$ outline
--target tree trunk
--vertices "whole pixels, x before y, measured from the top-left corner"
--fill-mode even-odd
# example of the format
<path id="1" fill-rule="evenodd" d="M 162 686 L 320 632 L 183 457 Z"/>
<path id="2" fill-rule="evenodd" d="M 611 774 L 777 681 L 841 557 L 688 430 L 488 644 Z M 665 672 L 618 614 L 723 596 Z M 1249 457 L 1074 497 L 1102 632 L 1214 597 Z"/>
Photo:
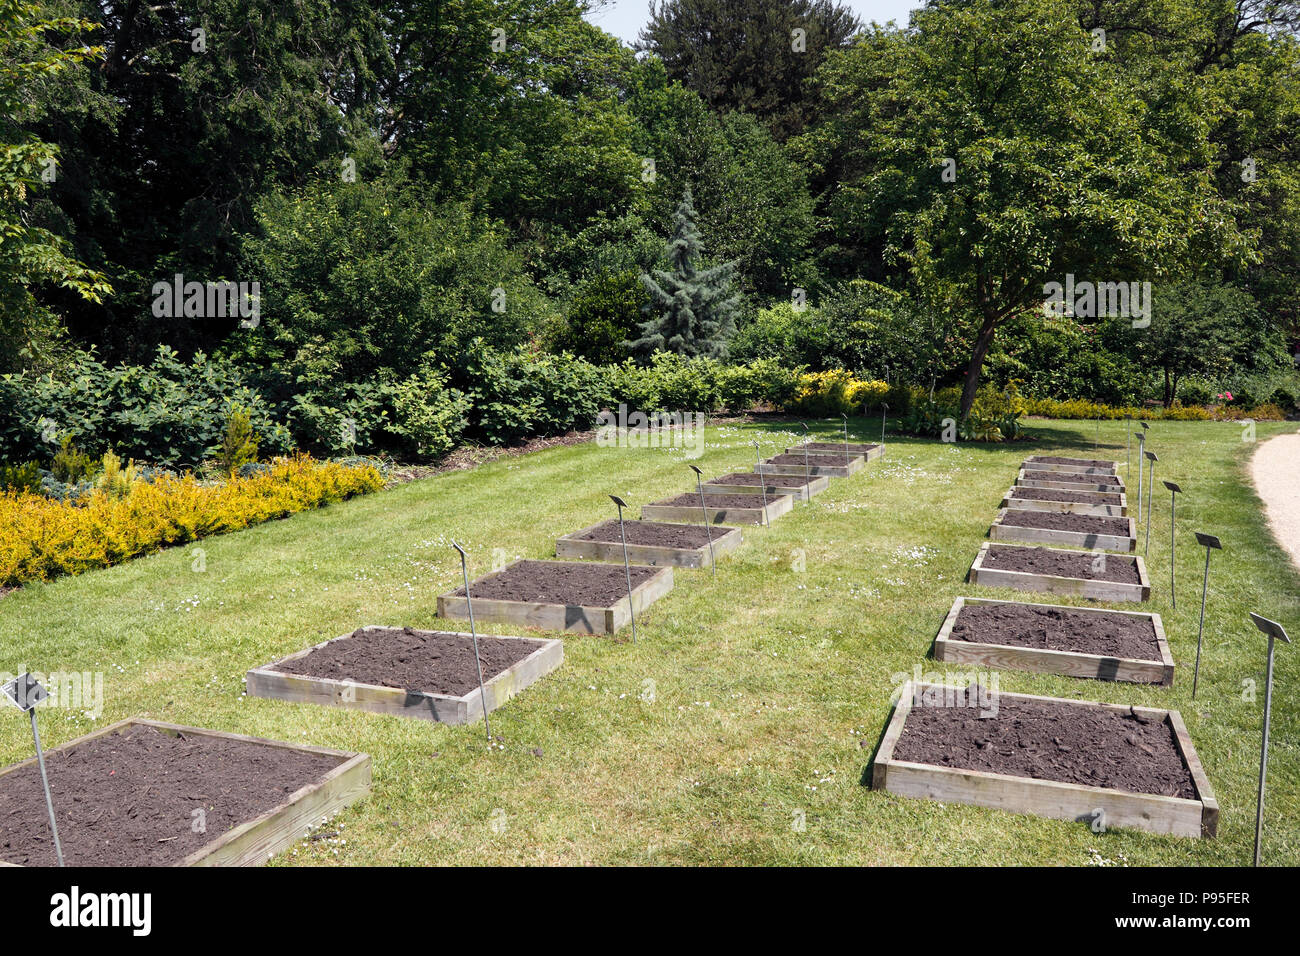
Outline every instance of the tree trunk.
<path id="1" fill-rule="evenodd" d="M 993 342 L 998 322 L 997 313 L 987 307 L 984 311 L 984 318 L 969 362 L 963 380 L 963 389 L 961 401 L 960 415 L 963 420 L 969 416 L 976 396 L 982 365 Z"/>
<path id="2" fill-rule="evenodd" d="M 1166 409 L 1172 404 L 1173 391 L 1170 374 L 1170 370 L 1166 367 L 1163 371 L 1164 379 L 1164 385 L 1163 404 Z"/>

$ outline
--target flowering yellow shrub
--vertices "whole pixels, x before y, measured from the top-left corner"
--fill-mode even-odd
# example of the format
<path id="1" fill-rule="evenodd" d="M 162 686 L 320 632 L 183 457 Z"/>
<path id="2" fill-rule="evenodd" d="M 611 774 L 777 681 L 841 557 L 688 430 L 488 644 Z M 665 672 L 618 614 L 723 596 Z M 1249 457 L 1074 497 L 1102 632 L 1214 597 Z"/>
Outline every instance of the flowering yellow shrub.
<path id="1" fill-rule="evenodd" d="M 267 471 L 216 485 L 201 484 L 191 474 L 180 477 L 162 476 L 151 482 L 137 481 L 119 498 L 97 490 L 77 501 L 62 501 L 31 493 L 13 491 L 0 495 L 0 585 L 8 586 L 106 567 L 164 547 L 234 530 L 380 489 L 384 482 L 377 469 L 371 466 L 355 467 L 301 457 L 273 461 Z"/>
<path id="2" fill-rule="evenodd" d="M 1025 414 L 1056 419 L 1121 419 L 1128 415 L 1134 419 L 1188 421 L 1231 420 L 1250 418 L 1257 421 L 1282 420 L 1285 416 L 1279 407 L 1266 404 L 1247 410 L 1231 406 L 1209 408 L 1195 405 L 1183 406 L 1176 404 L 1169 408 L 1144 408 L 1111 406 L 1080 399 L 1061 401 L 1046 399 L 1024 399 Z"/>
<path id="3" fill-rule="evenodd" d="M 837 369 L 814 373 L 806 373 L 800 377 L 798 390 L 789 411 L 820 418 L 833 417 L 842 414 L 857 415 L 878 410 L 882 401 L 898 391 L 882 381 L 859 380 L 846 370 Z M 891 396 L 891 406 L 906 405 L 905 401 Z"/>

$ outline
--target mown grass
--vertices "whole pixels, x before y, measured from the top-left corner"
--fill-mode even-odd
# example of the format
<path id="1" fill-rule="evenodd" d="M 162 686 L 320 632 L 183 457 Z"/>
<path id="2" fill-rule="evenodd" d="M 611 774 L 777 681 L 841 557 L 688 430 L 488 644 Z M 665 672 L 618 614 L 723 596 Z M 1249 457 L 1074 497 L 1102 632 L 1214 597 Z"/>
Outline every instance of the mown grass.
<path id="1" fill-rule="evenodd" d="M 962 670 L 929 661 L 930 645 L 955 595 L 1038 597 L 970 586 L 963 579 L 1021 459 L 1032 453 L 1094 453 L 1094 423 L 1038 421 L 1036 445 L 987 446 L 890 439 L 888 456 L 767 528 L 746 528 L 746 543 L 711 574 L 676 569 L 676 589 L 640 619 L 639 639 L 566 636 L 566 664 L 492 716 L 504 749 L 487 749 L 481 726 L 457 727 L 241 697 L 244 670 L 367 623 L 437 628 L 436 596 L 460 583 L 453 536 L 471 550 L 474 574 L 489 570 L 497 547 L 507 558 L 551 556 L 555 537 L 611 515 L 610 491 L 637 505 L 686 490 L 693 478 L 681 449 L 560 448 L 412 483 L 369 497 L 203 542 L 206 570 L 198 573 L 190 547 L 19 591 L 0 601 L 1 669 L 105 671 L 104 712 L 96 722 L 63 708 L 42 712 L 47 747 L 131 714 L 372 754 L 374 792 L 340 817 L 340 840 L 305 843 L 276 862 L 364 864 L 658 863 L 663 864 L 1246 864 L 1251 859 L 1265 643 L 1246 618 L 1250 609 L 1280 620 L 1300 635 L 1300 578 L 1269 536 L 1243 467 L 1253 448 L 1232 423 L 1154 423 L 1149 446 L 1161 456 L 1155 475 L 1180 481 L 1177 612 L 1168 596 L 1168 495 L 1158 484 L 1149 559 L 1154 588 L 1150 609 L 1163 614 L 1179 672 L 1173 689 L 1159 689 L 1003 671 L 1001 690 L 1180 708 L 1223 809 L 1219 840 L 1187 840 L 1118 830 L 1094 835 L 1087 826 L 874 793 L 861 784 L 897 685 L 914 671 Z M 1266 832 L 1266 862 L 1300 864 L 1300 649 L 1278 650 Z M 754 438 L 785 446 L 795 434 L 762 423 L 708 428 L 705 475 L 751 468 Z M 1190 699 L 1203 554 L 1191 531 L 1219 533 L 1228 549 L 1213 560 L 1199 699 Z M 29 756 L 28 724 L 12 709 L 0 727 L 0 761 Z M 1123 423 L 1102 423 L 1099 456 L 1124 458 Z M 854 439 L 873 439 L 879 425 L 860 421 Z M 1295 425 L 1259 425 L 1259 441 Z"/>

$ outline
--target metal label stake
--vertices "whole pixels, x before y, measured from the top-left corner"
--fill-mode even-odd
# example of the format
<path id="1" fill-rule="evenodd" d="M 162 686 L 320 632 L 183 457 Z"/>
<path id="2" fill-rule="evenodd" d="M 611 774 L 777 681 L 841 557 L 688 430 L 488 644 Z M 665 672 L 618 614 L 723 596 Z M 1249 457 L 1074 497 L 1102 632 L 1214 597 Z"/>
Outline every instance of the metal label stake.
<path id="1" fill-rule="evenodd" d="M 1146 530 L 1144 548 L 1144 557 L 1149 551 L 1149 546 L 1151 522 L 1151 501 L 1154 482 L 1154 466 L 1159 457 L 1153 452 L 1147 451 L 1143 453 L 1150 463 L 1150 469 L 1147 487 Z"/>
<path id="2" fill-rule="evenodd" d="M 623 508 L 627 507 L 626 503 L 618 496 L 610 494 L 610 498 L 617 505 L 622 546 L 625 568 L 625 573 L 628 593 L 632 632 L 632 642 L 636 644 L 636 625 L 632 593 L 633 589 L 630 577 L 630 567 L 624 525 Z"/>
<path id="3" fill-rule="evenodd" d="M 1261 865 L 1262 848 L 1262 824 L 1265 793 L 1269 734 L 1271 711 L 1271 695 L 1273 679 L 1275 642 L 1279 639 L 1286 643 L 1292 643 L 1282 625 L 1251 612 L 1250 616 L 1257 629 L 1268 636 L 1268 646 L 1261 756 L 1259 777 L 1253 865 L 1257 867 Z"/>
<path id="4" fill-rule="evenodd" d="M 884 451 L 887 414 L 890 406 L 886 402 L 882 402 L 882 422 L 881 441 L 882 455 Z"/>
<path id="5" fill-rule="evenodd" d="M 709 524 L 708 513 L 702 488 L 702 471 L 696 466 L 692 464 L 688 466 L 695 472 L 697 479 L 697 489 L 700 500 L 704 524 L 709 547 L 711 575 L 716 577 L 716 563 Z M 764 481 L 764 476 L 759 474 L 760 482 Z"/>
<path id="6" fill-rule="evenodd" d="M 48 691 L 29 673 L 24 673 L 5 684 L 0 689 L 19 709 L 28 713 L 30 717 L 35 751 L 40 772 L 57 860 L 59 868 L 65 866 L 47 774 L 43 751 L 40 740 L 37 722 L 36 705 L 48 697 Z"/>
<path id="7" fill-rule="evenodd" d="M 1175 482 L 1164 480 L 1163 484 L 1171 493 L 1171 533 L 1170 554 L 1171 576 L 1170 582 L 1171 586 L 1171 602 L 1172 606 L 1176 611 L 1175 566 L 1174 552 L 1175 548 L 1175 531 L 1176 495 L 1182 492 L 1181 487 Z"/>
<path id="8" fill-rule="evenodd" d="M 756 451 L 760 492 L 763 502 L 763 524 L 770 526 L 770 522 L 766 510 L 767 506 L 765 488 L 766 482 L 762 467 L 762 461 L 759 441 L 755 440 L 752 443 Z"/>
<path id="9" fill-rule="evenodd" d="M 1222 550 L 1221 540 L 1216 536 L 1199 532 L 1195 532 L 1198 543 L 1207 549 L 1203 582 L 1202 600 L 1198 633 L 1198 640 L 1192 692 L 1192 699 L 1196 697 L 1202 646 L 1208 583 L 1208 575 L 1210 563 L 1210 555 L 1212 550 Z"/>
<path id="10" fill-rule="evenodd" d="M 849 463 L 848 430 L 847 423 L 847 415 L 844 413 L 840 413 L 843 421 L 844 447 L 844 455 L 846 468 Z"/>
<path id="11" fill-rule="evenodd" d="M 1138 421 L 1143 430 L 1138 433 L 1139 445 L 1138 454 L 1139 472 L 1138 476 L 1139 480 L 1137 507 L 1137 520 L 1141 523 L 1143 515 L 1142 489 L 1143 485 L 1143 457 L 1145 449 L 1146 433 L 1150 426 L 1144 421 Z"/>
<path id="12" fill-rule="evenodd" d="M 475 623 L 472 608 L 472 604 L 467 567 L 467 553 L 454 539 L 451 544 L 458 552 L 460 556 L 467 605 L 467 609 L 480 687 L 481 699 L 486 732 L 489 745 L 491 744 L 491 736 L 487 702 Z"/>
<path id="13" fill-rule="evenodd" d="M 1130 460 L 1131 454 L 1131 440 L 1132 434 L 1131 427 L 1132 416 L 1127 413 L 1124 417 L 1125 422 L 1126 442 L 1126 466 L 1125 475 L 1126 481 L 1131 471 L 1131 464 Z"/>

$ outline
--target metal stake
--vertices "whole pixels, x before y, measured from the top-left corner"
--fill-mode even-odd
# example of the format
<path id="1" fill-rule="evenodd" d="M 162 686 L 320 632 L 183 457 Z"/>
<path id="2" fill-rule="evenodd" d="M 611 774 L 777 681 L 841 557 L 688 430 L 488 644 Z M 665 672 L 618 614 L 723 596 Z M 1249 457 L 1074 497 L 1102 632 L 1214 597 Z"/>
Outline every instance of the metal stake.
<path id="1" fill-rule="evenodd" d="M 887 413 L 889 409 L 889 405 L 882 401 L 882 422 L 881 443 L 882 453 L 883 455 L 885 443 L 886 421 Z"/>
<path id="2" fill-rule="evenodd" d="M 486 733 L 489 744 L 491 744 L 491 737 L 489 717 L 480 654 L 472 608 L 472 602 L 470 592 L 470 586 L 467 569 L 466 551 L 453 539 L 452 546 L 458 551 L 461 560 L 464 585 L 466 593 L 467 610 L 469 619 L 479 681 L 482 707 Z"/>
<path id="3" fill-rule="evenodd" d="M 1163 483 L 1171 492 L 1171 543 L 1170 548 L 1171 582 L 1171 600 L 1172 608 L 1176 610 L 1175 569 L 1174 553 L 1175 549 L 1175 529 L 1176 495 L 1182 491 L 1181 487 L 1175 483 L 1164 479 Z"/>
<path id="4" fill-rule="evenodd" d="M 1125 478 L 1127 482 L 1131 469 L 1130 457 L 1131 441 L 1131 426 L 1132 416 L 1127 413 L 1124 417 L 1125 421 L 1126 443 L 1126 463 Z"/>
<path id="5" fill-rule="evenodd" d="M 1143 453 L 1150 463 L 1150 471 L 1147 486 L 1146 529 L 1144 548 L 1144 557 L 1149 551 L 1149 545 L 1151 521 L 1151 500 L 1154 481 L 1154 464 L 1158 460 L 1158 456 L 1153 452 L 1148 451 Z"/>
<path id="6" fill-rule="evenodd" d="M 632 635 L 632 642 L 636 644 L 636 625 L 632 594 L 633 590 L 630 575 L 630 567 L 624 526 L 623 509 L 627 505 L 620 497 L 610 494 L 610 498 L 617 505 L 620 528 L 620 534 L 622 545 L 629 602 L 629 611 L 631 619 Z"/>
<path id="7" fill-rule="evenodd" d="M 1269 638 L 1268 648 L 1260 770 L 1259 777 L 1253 866 L 1261 866 L 1262 846 L 1262 826 L 1268 750 L 1268 742 L 1271 712 L 1271 695 L 1273 679 L 1275 642 L 1278 639 L 1290 644 L 1290 639 L 1282 625 L 1251 612 L 1250 616 L 1257 628 Z"/>
<path id="8" fill-rule="evenodd" d="M 765 488 L 766 483 L 764 474 L 762 468 L 762 461 L 759 441 L 755 440 L 752 443 L 755 448 L 757 461 L 760 492 L 762 496 L 763 504 L 763 524 L 770 526 L 770 521 L 767 515 L 766 508 L 767 506 Z"/>
<path id="9" fill-rule="evenodd" d="M 847 415 L 844 413 L 840 413 L 843 420 L 844 446 L 844 454 L 846 467 L 848 466 L 849 462 L 848 436 L 847 419 Z"/>
<path id="10" fill-rule="evenodd" d="M 708 514 L 702 489 L 702 473 L 698 467 L 692 464 L 688 466 L 697 474 L 697 488 L 700 500 L 704 523 L 709 546 L 711 575 L 716 577 L 716 563 L 709 525 Z M 760 474 L 760 483 L 765 477 Z"/>
<path id="11" fill-rule="evenodd" d="M 1143 474 L 1143 458 L 1145 447 L 1146 436 L 1144 431 L 1138 433 L 1139 443 L 1138 455 L 1139 471 L 1138 477 L 1139 481 L 1137 500 L 1137 519 L 1139 523 L 1142 522 L 1143 503 L 1142 498 Z M 1129 477 L 1126 474 L 1126 483 Z"/>
<path id="12" fill-rule="evenodd" d="M 1206 555 L 1201 608 L 1196 659 L 1193 682 L 1192 699 L 1196 697 L 1203 636 L 1211 550 L 1222 550 L 1222 545 L 1219 537 L 1199 532 L 1195 532 L 1198 543 L 1206 548 Z"/>
<path id="13" fill-rule="evenodd" d="M 56 820 L 37 723 L 36 705 L 48 697 L 48 691 L 29 673 L 24 673 L 11 680 L 3 686 L 2 692 L 17 706 L 29 714 L 31 723 L 34 745 L 48 813 L 58 866 L 64 868 L 65 862 L 58 832 Z"/>

